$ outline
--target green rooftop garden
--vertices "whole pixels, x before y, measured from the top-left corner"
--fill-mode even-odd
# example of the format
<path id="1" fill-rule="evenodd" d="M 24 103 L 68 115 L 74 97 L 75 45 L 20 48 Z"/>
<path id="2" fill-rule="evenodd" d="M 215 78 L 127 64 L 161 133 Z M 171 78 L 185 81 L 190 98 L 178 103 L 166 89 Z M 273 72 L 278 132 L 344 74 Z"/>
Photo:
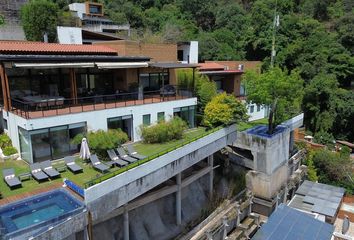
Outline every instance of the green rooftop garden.
<path id="1" fill-rule="evenodd" d="M 237 128 L 238 131 L 244 131 L 249 129 L 258 125 L 266 125 L 268 124 L 268 120 L 267 118 L 263 118 L 263 119 L 256 120 L 254 121 L 242 122 L 238 123 L 236 128 Z"/>
<path id="2" fill-rule="evenodd" d="M 91 165 L 78 158 L 75 162 L 83 168 L 83 173 L 74 174 L 67 169 L 61 173 L 61 177 L 56 179 L 39 183 L 35 179 L 22 180 L 22 188 L 19 188 L 11 190 L 6 184 L 1 173 L 0 187 L 2 196 L 4 198 L 23 193 L 33 191 L 38 189 L 45 188 L 54 183 L 61 183 L 65 177 L 83 188 L 91 186 L 112 177 L 146 162 L 154 159 L 158 157 L 185 145 L 213 132 L 220 128 L 216 128 L 209 130 L 203 127 L 197 127 L 199 128 L 189 129 L 185 131 L 181 139 L 160 143 L 148 143 L 138 142 L 134 144 L 134 147 L 138 153 L 147 156 L 147 158 L 128 165 L 128 166 L 121 168 L 111 168 L 108 173 L 102 174 L 91 167 Z M 19 160 L 9 160 L 4 162 L 0 162 L 0 169 L 9 168 L 14 168 L 16 176 L 26 173 L 30 173 L 29 165 L 25 161 Z M 242 131 L 246 130 L 260 124 L 267 124 L 267 119 L 261 119 L 250 122 L 242 122 L 237 125 L 237 130 Z M 64 162 L 59 160 L 52 163 L 54 168 L 61 168 L 65 166 Z M 108 159 L 100 158 L 103 162 Z"/>
<path id="3" fill-rule="evenodd" d="M 1 172 L 0 189 L 3 198 L 9 197 L 15 195 L 33 191 L 38 189 L 45 188 L 54 183 L 62 183 L 64 178 L 66 178 L 80 186 L 84 187 L 86 183 L 92 180 L 105 175 L 92 168 L 91 165 L 78 158 L 75 162 L 83 168 L 83 173 L 74 174 L 67 169 L 61 173 L 61 177 L 56 179 L 39 183 L 35 179 L 22 180 L 22 187 L 11 190 L 7 185 L 3 179 L 2 173 Z M 146 144 L 138 142 L 134 146 L 139 153 L 148 157 L 147 159 L 151 160 L 160 154 L 169 152 L 177 146 L 182 146 L 188 142 L 191 142 L 207 133 L 204 127 L 200 127 L 198 128 L 190 129 L 185 132 L 182 139 L 162 143 Z M 0 162 L 0 169 L 9 168 L 14 168 L 16 176 L 26 173 L 30 173 L 29 165 L 24 160 L 9 160 L 4 162 Z M 110 169 L 110 173 L 118 174 L 129 169 L 137 166 L 135 163 L 128 165 L 128 168 L 123 168 L 119 169 L 115 167 Z M 60 168 L 66 165 L 61 161 L 56 161 L 52 163 L 54 168 Z M 120 172 L 116 173 L 118 169 Z M 107 160 L 106 158 L 101 160 Z"/>

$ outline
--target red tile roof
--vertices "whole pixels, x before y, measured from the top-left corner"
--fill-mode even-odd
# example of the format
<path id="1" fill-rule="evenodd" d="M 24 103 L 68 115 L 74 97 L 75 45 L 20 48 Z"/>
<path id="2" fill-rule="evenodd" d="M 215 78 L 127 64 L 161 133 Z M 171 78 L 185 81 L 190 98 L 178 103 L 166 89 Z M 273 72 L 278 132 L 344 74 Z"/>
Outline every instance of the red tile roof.
<path id="1" fill-rule="evenodd" d="M 225 68 L 225 66 L 214 62 L 209 62 L 207 63 L 199 63 L 198 65 L 200 66 L 199 69 L 201 71 L 219 70 L 224 70 Z"/>
<path id="2" fill-rule="evenodd" d="M 53 54 L 76 55 L 117 55 L 117 51 L 113 49 L 106 46 L 98 45 L 91 45 L 69 44 L 47 43 L 40 42 L 18 41 L 0 41 L 0 54 L 33 54 L 44 55 Z"/>

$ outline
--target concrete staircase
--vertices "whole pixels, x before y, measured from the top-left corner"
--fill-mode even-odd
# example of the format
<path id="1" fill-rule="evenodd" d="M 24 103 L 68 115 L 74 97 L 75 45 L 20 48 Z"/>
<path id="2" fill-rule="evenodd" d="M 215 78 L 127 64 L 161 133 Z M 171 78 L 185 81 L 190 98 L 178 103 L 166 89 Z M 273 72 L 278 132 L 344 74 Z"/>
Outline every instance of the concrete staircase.
<path id="1" fill-rule="evenodd" d="M 255 217 L 251 216 L 248 216 L 247 218 L 243 220 L 239 226 L 228 236 L 228 240 L 246 240 L 251 238 L 256 232 L 258 228 Z"/>

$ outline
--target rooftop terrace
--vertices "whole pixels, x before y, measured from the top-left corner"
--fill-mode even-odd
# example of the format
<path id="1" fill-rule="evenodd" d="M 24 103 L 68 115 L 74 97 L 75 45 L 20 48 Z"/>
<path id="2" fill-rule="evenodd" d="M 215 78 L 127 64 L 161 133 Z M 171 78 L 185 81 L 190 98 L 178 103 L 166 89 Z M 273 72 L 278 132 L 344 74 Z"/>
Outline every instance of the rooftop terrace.
<path id="1" fill-rule="evenodd" d="M 134 146 L 137 151 L 148 157 L 143 161 L 134 163 L 122 168 L 111 168 L 108 173 L 102 174 L 92 168 L 91 164 L 86 163 L 80 159 L 76 159 L 76 163 L 82 167 L 83 171 L 82 173 L 74 174 L 68 170 L 61 172 L 61 177 L 53 180 L 39 183 L 33 179 L 22 180 L 22 187 L 11 190 L 6 184 L 4 180 L 0 180 L 0 187 L 2 196 L 4 199 L 0 200 L 0 205 L 2 205 L 40 192 L 59 187 L 62 185 L 64 178 L 68 179 L 83 188 L 87 184 L 92 185 L 112 176 L 119 174 L 162 155 L 211 133 L 216 130 L 206 131 L 205 128 L 199 127 L 200 128 L 191 129 L 185 132 L 183 139 L 168 142 L 160 144 L 151 144 L 135 143 Z M 24 160 L 18 160 L 16 161 L 10 161 L 0 162 L 0 169 L 9 168 L 14 168 L 17 177 L 30 172 L 29 166 Z M 63 159 L 57 161 L 53 162 L 53 167 L 59 169 L 65 166 Z M 108 159 L 102 159 L 104 163 Z"/>

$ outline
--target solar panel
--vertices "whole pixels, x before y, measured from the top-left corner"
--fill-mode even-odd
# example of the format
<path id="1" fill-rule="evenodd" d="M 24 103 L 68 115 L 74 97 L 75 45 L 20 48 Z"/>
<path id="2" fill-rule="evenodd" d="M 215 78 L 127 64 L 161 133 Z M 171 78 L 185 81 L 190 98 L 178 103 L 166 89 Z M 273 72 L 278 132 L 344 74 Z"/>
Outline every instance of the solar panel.
<path id="1" fill-rule="evenodd" d="M 334 226 L 316 219 L 303 212 L 293 209 L 281 203 L 269 218 L 267 222 L 261 227 L 253 237 L 252 240 L 296 240 L 300 239 L 305 240 L 327 240 L 331 239 L 332 234 L 334 230 Z"/>

